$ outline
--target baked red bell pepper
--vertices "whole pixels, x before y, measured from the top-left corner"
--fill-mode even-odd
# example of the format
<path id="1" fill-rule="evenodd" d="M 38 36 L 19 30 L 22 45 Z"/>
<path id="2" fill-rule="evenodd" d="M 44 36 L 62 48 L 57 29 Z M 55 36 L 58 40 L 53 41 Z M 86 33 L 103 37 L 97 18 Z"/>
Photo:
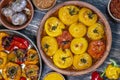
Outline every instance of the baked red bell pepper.
<path id="1" fill-rule="evenodd" d="M 29 47 L 29 43 L 28 40 L 24 39 L 25 38 L 18 37 L 14 36 L 16 37 L 13 37 L 12 43 L 11 41 L 9 48 L 8 46 L 7 50 L 11 51 L 16 47 L 20 49 L 27 49 Z"/>

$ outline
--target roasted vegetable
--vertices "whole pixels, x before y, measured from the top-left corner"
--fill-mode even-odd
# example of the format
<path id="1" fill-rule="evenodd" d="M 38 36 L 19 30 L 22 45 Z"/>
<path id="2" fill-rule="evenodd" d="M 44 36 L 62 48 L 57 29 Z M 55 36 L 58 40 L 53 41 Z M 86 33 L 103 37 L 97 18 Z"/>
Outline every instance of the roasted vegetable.
<path id="1" fill-rule="evenodd" d="M 104 26 L 100 23 L 95 23 L 95 24 L 89 27 L 88 29 L 88 33 L 87 34 L 90 39 L 94 40 L 98 40 L 104 37 Z"/>
<path id="2" fill-rule="evenodd" d="M 52 37 L 48 36 L 44 36 L 42 39 L 41 43 L 43 51 L 47 54 L 45 55 L 52 56 L 53 56 L 57 50 L 58 49 L 58 45 L 56 39 Z"/>
<path id="3" fill-rule="evenodd" d="M 105 43 L 101 40 L 94 40 L 96 41 L 92 41 L 89 43 L 88 52 L 94 59 L 98 59 L 102 57 L 104 53 L 106 48 Z"/>
<path id="4" fill-rule="evenodd" d="M 39 59 L 37 51 L 33 49 L 29 49 L 27 52 L 27 55 L 25 63 L 26 65 L 31 64 L 37 64 Z"/>
<path id="5" fill-rule="evenodd" d="M 74 39 L 73 39 L 70 46 L 71 50 L 74 54 L 81 54 L 85 52 L 87 50 L 88 44 L 87 40 L 84 38 L 76 38 Z"/>
<path id="6" fill-rule="evenodd" d="M 4 52 L 0 52 L 0 69 L 4 68 L 7 62 L 7 53 Z"/>
<path id="7" fill-rule="evenodd" d="M 11 18 L 12 24 L 15 25 L 22 25 L 27 21 L 27 17 L 26 14 L 25 14 L 21 12 L 22 13 L 15 13 Z"/>
<path id="8" fill-rule="evenodd" d="M 62 49 L 58 49 L 53 57 L 53 61 L 56 66 L 60 68 L 67 68 L 71 66 L 73 62 L 73 56 L 70 50 L 69 49 L 65 49 L 64 52 Z"/>
<path id="9" fill-rule="evenodd" d="M 92 67 L 92 60 L 91 56 L 87 53 L 82 53 L 84 54 L 76 55 L 74 56 L 73 63 L 74 68 L 78 70 L 81 70 L 89 68 L 91 65 Z"/>
<path id="10" fill-rule="evenodd" d="M 11 62 L 17 62 L 17 57 L 15 53 L 15 51 L 13 51 L 9 53 L 8 56 L 8 61 Z"/>
<path id="11" fill-rule="evenodd" d="M 10 36 L 8 34 L 4 32 L 0 32 L 0 51 L 4 50 L 4 48 L 2 44 L 3 40 L 3 38 Z"/>
<path id="12" fill-rule="evenodd" d="M 21 72 L 21 67 L 17 64 L 9 62 L 10 63 L 7 63 L 3 70 L 3 73 L 2 73 L 5 80 L 20 80 Z"/>
<path id="13" fill-rule="evenodd" d="M 75 6 L 71 5 L 67 5 L 69 6 L 65 6 L 59 9 L 58 15 L 60 19 L 64 24 L 69 25 L 73 24 L 73 23 L 77 22 L 78 18 L 79 8 Z"/>
<path id="14" fill-rule="evenodd" d="M 14 10 L 16 12 L 20 12 L 25 9 L 25 8 L 27 4 L 27 0 L 15 0 L 17 1 L 13 2 L 11 6 L 12 10 Z"/>
<path id="15" fill-rule="evenodd" d="M 11 51 L 15 49 L 15 48 L 22 49 L 27 49 L 29 46 L 29 44 L 28 40 L 25 39 L 20 37 L 14 36 L 10 44 L 7 48 L 8 51 Z M 7 44 L 7 43 L 6 42 L 6 44 Z"/>
<path id="16" fill-rule="evenodd" d="M 62 34 L 63 35 L 58 36 L 57 39 L 58 44 L 60 48 L 65 49 L 66 49 L 70 48 L 70 43 L 72 39 L 72 38 L 71 34 L 67 31 L 63 31 Z"/>
<path id="17" fill-rule="evenodd" d="M 84 25 L 80 23 L 76 23 L 72 24 L 69 28 L 69 31 L 72 36 L 76 38 L 79 38 L 84 36 L 85 35 L 87 30 L 85 25 Z"/>
<path id="18" fill-rule="evenodd" d="M 116 79 L 120 78 L 120 68 L 114 60 L 110 59 L 110 60 L 112 63 L 107 66 L 105 73 L 106 77 L 111 80 L 118 80 Z"/>
<path id="19" fill-rule="evenodd" d="M 66 28 L 65 27 L 64 25 L 58 18 L 54 17 L 50 17 L 50 19 L 49 17 L 45 23 L 45 29 L 46 33 L 50 36 L 55 37 L 62 34 L 62 29 Z"/>
<path id="20" fill-rule="evenodd" d="M 39 67 L 36 65 L 27 65 L 25 68 L 25 70 L 26 76 L 32 80 L 38 80 L 39 72 Z"/>
<path id="21" fill-rule="evenodd" d="M 86 8 L 82 8 L 79 12 L 79 21 L 85 24 L 85 25 L 90 26 L 94 24 L 97 20 L 97 14 L 93 13 L 90 9 Z"/>
<path id="22" fill-rule="evenodd" d="M 14 11 L 9 7 L 4 7 L 6 8 L 2 8 L 2 14 L 6 17 L 7 17 L 11 18 L 14 13 Z"/>

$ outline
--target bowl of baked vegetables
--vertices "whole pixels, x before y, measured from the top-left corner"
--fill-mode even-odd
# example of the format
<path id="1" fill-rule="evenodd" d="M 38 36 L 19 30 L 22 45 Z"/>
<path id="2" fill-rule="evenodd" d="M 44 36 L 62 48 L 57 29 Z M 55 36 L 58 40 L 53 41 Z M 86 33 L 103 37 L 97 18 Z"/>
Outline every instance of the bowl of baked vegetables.
<path id="1" fill-rule="evenodd" d="M 39 80 L 41 75 L 42 67 L 41 58 L 38 50 L 34 43 L 27 37 L 23 34 L 16 31 L 8 30 L 0 30 L 0 80 Z"/>
<path id="2" fill-rule="evenodd" d="M 79 1 L 67 1 L 63 3 L 58 5 L 54 8 L 47 12 L 47 13 L 43 18 L 40 24 L 40 25 L 37 36 L 37 45 L 40 51 L 43 61 L 52 69 L 56 71 L 65 75 L 69 75 L 73 76 L 86 74 L 94 70 L 100 66 L 105 60 L 109 54 L 109 53 L 111 46 L 112 38 L 110 26 L 108 22 L 102 13 L 96 8 L 90 4 L 85 2 Z"/>

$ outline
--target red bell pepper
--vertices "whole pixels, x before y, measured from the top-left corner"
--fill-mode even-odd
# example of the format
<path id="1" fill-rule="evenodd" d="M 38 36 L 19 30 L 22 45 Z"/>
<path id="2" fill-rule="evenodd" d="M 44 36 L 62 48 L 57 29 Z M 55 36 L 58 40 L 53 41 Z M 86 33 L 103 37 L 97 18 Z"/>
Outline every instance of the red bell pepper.
<path id="1" fill-rule="evenodd" d="M 9 48 L 8 46 L 7 50 L 11 51 L 16 47 L 20 49 L 27 49 L 29 47 L 29 43 L 28 40 L 24 39 L 25 38 L 18 37 L 14 36 L 16 37 L 13 37 L 12 43 L 11 41 Z"/>
<path id="2" fill-rule="evenodd" d="M 100 72 L 95 71 L 92 73 L 92 77 L 91 80 L 104 80 L 103 77 L 105 74 L 106 68 L 103 73 L 102 71 L 102 74 L 98 73 Z"/>

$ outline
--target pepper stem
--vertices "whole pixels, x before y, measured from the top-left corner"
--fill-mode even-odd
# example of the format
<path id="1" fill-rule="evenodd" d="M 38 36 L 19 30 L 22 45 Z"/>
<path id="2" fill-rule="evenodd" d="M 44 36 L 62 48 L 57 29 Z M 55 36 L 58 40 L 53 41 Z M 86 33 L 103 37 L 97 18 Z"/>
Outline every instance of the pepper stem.
<path id="1" fill-rule="evenodd" d="M 113 65 L 114 66 L 118 67 L 118 64 L 112 59 L 110 59 L 110 63 L 111 61 Z"/>
<path id="2" fill-rule="evenodd" d="M 102 79 L 105 73 L 106 69 L 105 67 L 104 71 L 100 76 Z"/>

